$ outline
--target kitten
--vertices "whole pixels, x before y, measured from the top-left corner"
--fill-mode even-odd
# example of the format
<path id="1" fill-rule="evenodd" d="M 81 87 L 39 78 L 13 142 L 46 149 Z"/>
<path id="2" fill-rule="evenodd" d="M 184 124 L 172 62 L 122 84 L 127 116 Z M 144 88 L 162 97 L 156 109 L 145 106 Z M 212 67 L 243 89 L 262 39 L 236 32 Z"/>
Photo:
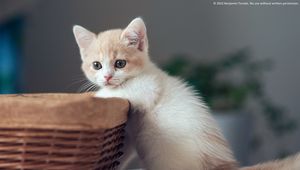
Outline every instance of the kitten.
<path id="1" fill-rule="evenodd" d="M 79 46 L 82 60 L 82 69 L 89 80 L 102 88 L 95 95 L 99 97 L 119 97 L 128 99 L 131 103 L 134 110 L 129 117 L 129 136 L 133 145 L 136 146 L 137 152 L 147 170 L 185 170 L 208 169 L 235 169 L 237 164 L 233 157 L 227 143 L 217 127 L 216 123 L 210 114 L 207 107 L 193 89 L 181 80 L 170 76 L 161 70 L 154 64 L 151 61 L 148 54 L 148 42 L 145 24 L 141 18 L 135 18 L 124 30 L 118 29 L 105 31 L 97 35 L 80 26 L 74 26 L 73 31 L 77 42 Z M 132 147 L 128 145 L 126 156 L 128 159 L 133 156 L 129 153 Z M 124 160 L 124 164 L 120 166 L 122 170 L 126 168 L 126 164 L 130 160 Z"/>
<path id="2" fill-rule="evenodd" d="M 136 18 L 124 29 L 115 29 L 102 32 L 97 35 L 80 26 L 74 26 L 73 30 L 77 43 L 79 47 L 82 61 L 82 69 L 89 80 L 102 88 L 96 94 L 97 97 L 119 97 L 128 99 L 131 102 L 133 110 L 129 115 L 128 126 L 128 136 L 126 137 L 125 154 L 120 169 L 126 169 L 127 165 L 134 156 L 135 148 L 144 165 L 147 170 L 234 170 L 238 168 L 237 164 L 227 143 L 223 136 L 220 132 L 206 105 L 195 91 L 180 79 L 170 76 L 158 68 L 150 59 L 148 53 L 148 42 L 145 24 L 141 18 Z M 272 166 L 276 166 L 276 162 L 252 167 L 251 169 L 262 169 Z M 296 162 L 300 159 L 298 155 L 297 159 L 292 159 L 294 164 L 284 164 L 286 167 L 291 166 L 298 166 Z"/>
<path id="3" fill-rule="evenodd" d="M 242 170 L 300 170 L 300 154 L 295 154 L 297 155 L 291 156 L 282 160 L 277 160 L 264 163 L 256 165 L 250 167 L 246 167 L 239 169 Z"/>

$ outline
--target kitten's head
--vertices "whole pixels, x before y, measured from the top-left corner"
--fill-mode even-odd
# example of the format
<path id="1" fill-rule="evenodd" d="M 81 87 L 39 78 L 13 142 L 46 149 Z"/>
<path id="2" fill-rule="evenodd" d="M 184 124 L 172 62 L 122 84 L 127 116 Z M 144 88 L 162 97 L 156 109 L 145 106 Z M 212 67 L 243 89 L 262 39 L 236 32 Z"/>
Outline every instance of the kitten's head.
<path id="1" fill-rule="evenodd" d="M 79 47 L 82 61 L 82 69 L 89 80 L 101 87 L 110 87 L 112 88 L 117 87 L 126 81 L 138 75 L 145 67 L 148 61 L 148 43 L 145 24 L 141 18 L 135 18 L 124 30 L 118 29 L 108 30 L 100 33 L 97 35 L 80 26 L 74 26 L 73 29 L 76 41 Z"/>

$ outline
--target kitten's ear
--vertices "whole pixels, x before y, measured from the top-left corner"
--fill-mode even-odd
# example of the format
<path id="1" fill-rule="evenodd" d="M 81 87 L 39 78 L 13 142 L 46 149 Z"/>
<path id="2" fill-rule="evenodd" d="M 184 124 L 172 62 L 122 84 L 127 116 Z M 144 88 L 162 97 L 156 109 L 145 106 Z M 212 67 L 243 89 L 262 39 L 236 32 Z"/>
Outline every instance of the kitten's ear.
<path id="1" fill-rule="evenodd" d="M 94 40 L 96 39 L 96 35 L 90 31 L 78 25 L 75 25 L 73 28 L 73 32 L 77 43 L 80 49 L 81 48 L 83 49 L 89 47 Z"/>
<path id="2" fill-rule="evenodd" d="M 147 52 L 148 48 L 148 42 L 147 38 L 146 27 L 144 21 L 140 18 L 135 18 L 123 31 L 121 35 L 121 40 L 129 47 L 134 47 L 141 51 Z"/>

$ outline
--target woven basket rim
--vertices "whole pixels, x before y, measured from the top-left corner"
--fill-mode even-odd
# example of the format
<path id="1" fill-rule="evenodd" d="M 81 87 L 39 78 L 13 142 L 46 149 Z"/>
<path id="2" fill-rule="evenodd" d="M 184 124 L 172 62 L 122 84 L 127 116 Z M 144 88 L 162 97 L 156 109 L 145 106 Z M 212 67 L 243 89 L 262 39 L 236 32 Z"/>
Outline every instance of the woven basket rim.
<path id="1" fill-rule="evenodd" d="M 94 93 L 39 93 L 35 94 L 24 94 L 0 95 L 0 128 L 27 128 L 67 130 L 84 130 L 103 129 L 107 129 L 115 127 L 126 122 L 129 109 L 129 104 L 128 100 L 117 98 L 98 98 L 94 97 Z"/>

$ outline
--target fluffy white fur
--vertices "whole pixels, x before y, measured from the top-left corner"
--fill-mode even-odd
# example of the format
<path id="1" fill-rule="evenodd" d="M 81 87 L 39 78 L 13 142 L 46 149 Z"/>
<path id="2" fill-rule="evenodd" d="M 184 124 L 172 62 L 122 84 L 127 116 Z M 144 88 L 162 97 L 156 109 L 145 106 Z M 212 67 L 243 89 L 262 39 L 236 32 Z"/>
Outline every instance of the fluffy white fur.
<path id="1" fill-rule="evenodd" d="M 115 89 L 109 88 L 104 88 L 97 92 L 96 96 L 101 97 L 119 97 L 128 99 L 131 103 L 134 109 L 139 110 L 130 115 L 129 126 L 129 136 L 133 139 L 133 143 L 136 147 L 139 155 L 148 169 L 155 170 L 182 170 L 209 169 L 209 167 L 214 167 L 214 163 L 209 160 L 214 161 L 220 160 L 220 162 L 216 162 L 216 167 L 223 163 L 234 162 L 231 152 L 223 142 L 219 143 L 219 139 L 213 141 L 211 136 L 223 139 L 222 135 L 220 134 L 216 124 L 209 113 L 206 106 L 201 100 L 195 92 L 182 81 L 176 78 L 169 76 L 152 64 L 150 62 L 147 67 L 141 74 L 134 78 L 129 80 L 120 87 Z M 121 169 L 125 169 L 126 165 Z"/>
<path id="2" fill-rule="evenodd" d="M 96 94 L 97 97 L 119 97 L 127 99 L 131 102 L 133 108 L 128 121 L 128 138 L 131 142 L 126 144 L 125 156 L 120 169 L 126 169 L 127 164 L 133 156 L 135 147 L 147 170 L 181 170 L 229 169 L 234 169 L 236 164 L 231 152 L 227 144 L 210 114 L 207 107 L 196 92 L 180 79 L 168 75 L 151 62 L 148 55 L 148 43 L 145 24 L 142 19 L 136 18 L 123 30 L 114 30 L 101 33 L 97 36 L 84 28 L 79 26 L 74 27 L 74 33 L 81 52 L 81 56 L 83 60 L 83 68 L 89 80 L 102 87 Z M 124 69 L 118 69 L 114 67 L 113 63 L 115 59 L 112 55 L 119 57 L 127 56 L 128 64 Z M 96 71 L 91 69 L 91 64 L 93 60 L 98 60 L 102 63 L 102 68 Z M 107 74 L 113 77 L 109 83 L 104 78 Z M 113 46 L 120 46 L 116 51 Z M 132 61 L 133 55 L 138 59 Z M 101 55 L 101 57 L 94 57 L 97 55 Z"/>
<path id="3" fill-rule="evenodd" d="M 80 50 L 82 61 L 82 69 L 89 80 L 102 88 L 96 94 L 97 97 L 119 97 L 127 99 L 131 102 L 132 110 L 129 115 L 128 126 L 128 135 L 126 139 L 126 143 L 125 154 L 120 169 L 126 169 L 128 164 L 135 156 L 135 149 L 147 170 L 232 170 L 237 169 L 237 164 L 227 143 L 218 128 L 207 107 L 196 92 L 180 79 L 170 76 L 161 70 L 149 60 L 146 27 L 142 19 L 136 18 L 123 30 L 119 29 L 106 31 L 97 35 L 80 26 L 74 26 L 73 31 Z M 298 155 L 284 160 L 267 163 L 245 168 L 250 170 L 297 169 L 300 167 L 299 163 L 300 157 Z M 117 67 L 116 62 L 124 59 L 128 63 L 122 68 Z M 101 64 L 101 68 L 95 69 L 94 64 L 95 61 Z M 104 77 L 112 77 L 109 79 Z"/>

